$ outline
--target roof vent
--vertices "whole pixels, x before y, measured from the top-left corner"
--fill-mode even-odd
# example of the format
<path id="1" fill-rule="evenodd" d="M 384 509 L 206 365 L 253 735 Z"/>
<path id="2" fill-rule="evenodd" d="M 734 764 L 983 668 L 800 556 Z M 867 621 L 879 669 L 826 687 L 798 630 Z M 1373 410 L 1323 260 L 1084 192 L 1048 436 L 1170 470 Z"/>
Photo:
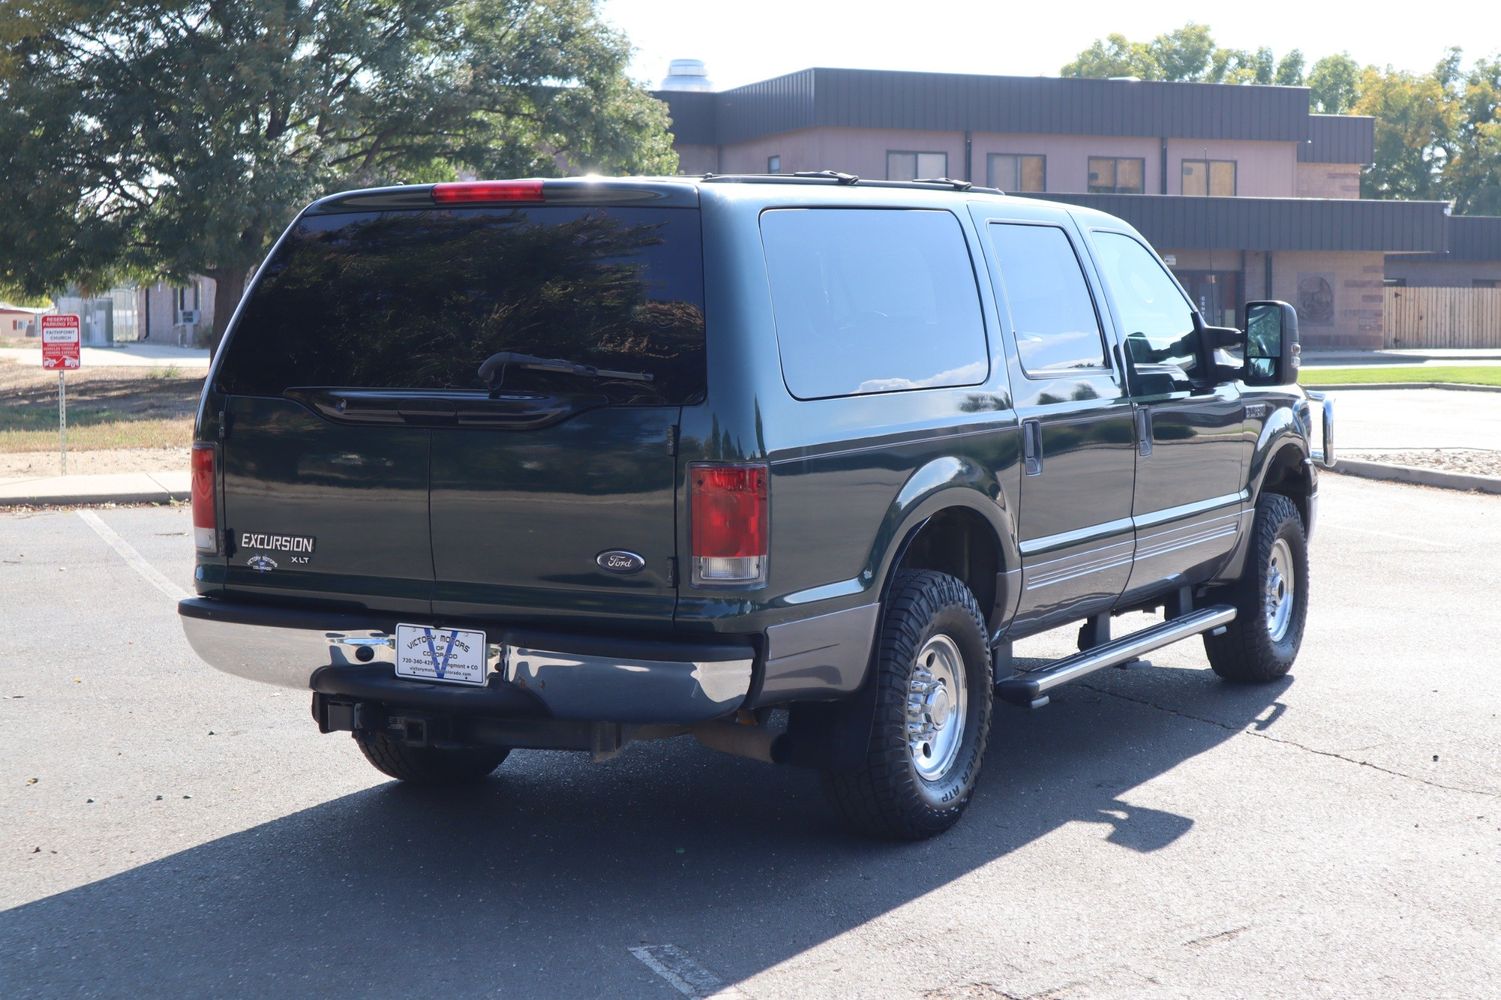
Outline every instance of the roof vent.
<path id="1" fill-rule="evenodd" d="M 667 91 L 713 91 L 713 85 L 708 77 L 704 62 L 697 59 L 675 59 L 671 61 L 668 74 L 661 83 L 660 90 Z"/>

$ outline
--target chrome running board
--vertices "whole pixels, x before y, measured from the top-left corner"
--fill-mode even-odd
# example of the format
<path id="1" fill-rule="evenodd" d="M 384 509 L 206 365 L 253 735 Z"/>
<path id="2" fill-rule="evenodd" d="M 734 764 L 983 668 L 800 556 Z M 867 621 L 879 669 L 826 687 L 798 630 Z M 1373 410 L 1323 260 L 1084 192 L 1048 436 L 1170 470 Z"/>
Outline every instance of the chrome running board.
<path id="1" fill-rule="evenodd" d="M 1048 703 L 1047 692 L 1101 669 L 1126 663 L 1146 653 L 1195 635 L 1221 628 L 1236 618 L 1236 609 L 1228 605 L 1216 605 L 1195 611 L 1062 659 L 1038 670 L 1017 674 L 999 681 L 995 686 L 995 695 L 1004 701 L 1025 707 L 1039 708 Z"/>

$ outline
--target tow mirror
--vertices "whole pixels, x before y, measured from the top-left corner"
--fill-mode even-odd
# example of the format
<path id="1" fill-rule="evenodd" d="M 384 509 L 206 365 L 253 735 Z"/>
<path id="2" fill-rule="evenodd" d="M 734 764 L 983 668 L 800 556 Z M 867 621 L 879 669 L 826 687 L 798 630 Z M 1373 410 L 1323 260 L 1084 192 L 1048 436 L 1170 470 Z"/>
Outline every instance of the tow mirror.
<path id="1" fill-rule="evenodd" d="M 1206 326 L 1201 323 L 1198 330 L 1202 347 L 1202 353 L 1207 365 L 1208 382 L 1212 385 L 1220 385 L 1243 380 L 1246 372 L 1246 334 L 1241 330 L 1229 327 Z"/>
<path id="2" fill-rule="evenodd" d="M 1297 315 L 1293 305 L 1279 301 L 1253 301 L 1246 304 L 1246 345 L 1244 382 L 1248 385 L 1259 386 L 1287 385 L 1297 382 L 1300 352 Z"/>

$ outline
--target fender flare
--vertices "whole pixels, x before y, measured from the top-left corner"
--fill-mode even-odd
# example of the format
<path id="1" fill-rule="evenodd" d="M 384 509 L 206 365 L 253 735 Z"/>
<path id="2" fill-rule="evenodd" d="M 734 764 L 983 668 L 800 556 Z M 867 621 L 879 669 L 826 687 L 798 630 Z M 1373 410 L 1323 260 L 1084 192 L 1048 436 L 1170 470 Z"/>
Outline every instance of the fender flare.
<path id="1" fill-rule="evenodd" d="M 930 460 L 912 473 L 886 511 L 864 568 L 875 582 L 879 601 L 885 605 L 895 572 L 916 538 L 934 515 L 956 508 L 973 512 L 991 528 L 996 546 L 997 565 L 1001 568 L 1019 568 L 1019 552 L 1015 535 L 1014 510 L 994 474 L 965 458 L 949 455 Z M 989 616 L 998 611 L 1008 616 L 1015 603 L 1015 595 L 1007 594 L 998 581 L 997 607 L 981 609 Z"/>
<path id="2" fill-rule="evenodd" d="M 797 765 L 842 770 L 858 767 L 866 755 L 874 724 L 876 700 L 873 665 L 878 652 L 884 613 L 895 572 L 916 537 L 936 514 L 957 508 L 973 511 L 991 527 L 997 544 L 997 610 L 1004 603 L 1007 617 L 1019 596 L 1003 585 L 1004 567 L 1019 569 L 1019 553 L 1015 541 L 1013 508 L 1008 504 L 994 474 L 959 456 L 942 456 L 926 463 L 911 475 L 886 512 L 863 571 L 871 574 L 882 610 L 868 656 L 865 677 L 855 694 L 835 702 L 804 703 L 795 706 L 789 720 L 786 762 Z"/>

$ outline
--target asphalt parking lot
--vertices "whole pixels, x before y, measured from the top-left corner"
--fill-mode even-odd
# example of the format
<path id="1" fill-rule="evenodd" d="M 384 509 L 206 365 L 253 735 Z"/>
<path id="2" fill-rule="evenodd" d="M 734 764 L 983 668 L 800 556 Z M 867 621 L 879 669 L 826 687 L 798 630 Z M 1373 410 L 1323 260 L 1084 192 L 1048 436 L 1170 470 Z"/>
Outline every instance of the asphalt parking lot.
<path id="1" fill-rule="evenodd" d="M 303 696 L 217 674 L 194 659 L 180 634 L 170 595 L 187 585 L 191 566 L 188 512 L 180 507 L 0 515 L 0 608 L 9 642 L 0 673 L 0 996 L 177 996 L 834 997 L 1493 997 L 1501 987 L 1501 561 L 1501 499 L 1326 476 L 1313 555 L 1313 606 L 1302 656 L 1289 679 L 1266 688 L 1230 688 L 1209 674 L 1197 641 L 1154 653 L 1150 667 L 1099 673 L 1034 714 L 1001 706 L 985 773 L 969 815 L 952 833 L 919 846 L 853 842 L 835 828 L 813 775 L 718 755 L 684 741 L 637 746 L 604 765 L 573 755 L 519 751 L 480 789 L 423 792 L 388 782 L 365 763 L 347 736 L 319 736 Z M 1023 645 L 1026 656 L 1064 650 L 1070 635 Z"/>

